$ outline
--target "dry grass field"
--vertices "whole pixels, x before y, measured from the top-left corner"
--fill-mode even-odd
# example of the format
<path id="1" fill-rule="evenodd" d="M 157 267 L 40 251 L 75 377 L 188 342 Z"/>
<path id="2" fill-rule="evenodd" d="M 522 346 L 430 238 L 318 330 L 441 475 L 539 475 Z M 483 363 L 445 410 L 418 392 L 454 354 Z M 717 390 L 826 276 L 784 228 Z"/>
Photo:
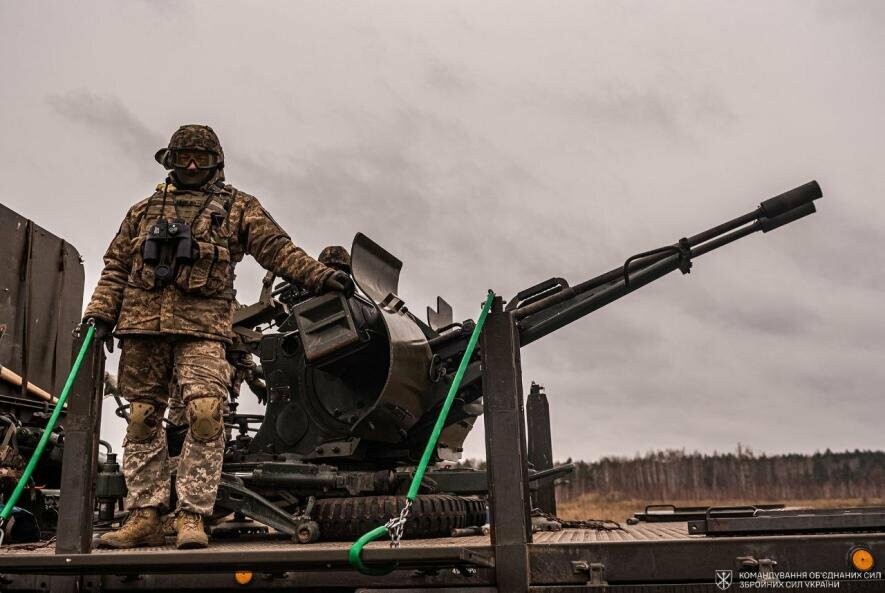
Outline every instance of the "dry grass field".
<path id="1" fill-rule="evenodd" d="M 666 501 L 629 499 L 615 496 L 603 496 L 595 494 L 585 494 L 575 500 L 557 503 L 557 515 L 566 519 L 608 519 L 623 522 L 637 512 L 644 510 L 645 506 L 651 504 L 672 504 L 676 506 L 731 506 L 773 503 L 779 503 L 791 507 L 826 508 L 866 506 L 885 506 L 885 498 L 856 499 L 771 500 L 773 501 L 732 499 L 728 500 L 670 500 Z"/>

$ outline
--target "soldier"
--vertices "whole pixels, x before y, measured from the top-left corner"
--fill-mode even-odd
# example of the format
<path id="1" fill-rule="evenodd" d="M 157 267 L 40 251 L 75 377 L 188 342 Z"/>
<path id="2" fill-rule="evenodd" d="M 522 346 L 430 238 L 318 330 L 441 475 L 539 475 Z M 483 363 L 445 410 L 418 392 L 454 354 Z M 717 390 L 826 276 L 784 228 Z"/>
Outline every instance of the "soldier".
<path id="1" fill-rule="evenodd" d="M 349 252 L 343 246 L 326 246 L 320 253 L 318 257 L 318 261 L 331 268 L 344 272 L 349 275 L 351 274 L 351 260 Z"/>
<path id="2" fill-rule="evenodd" d="M 167 148 L 158 150 L 154 158 L 171 173 L 152 196 L 131 207 L 104 257 L 105 266 L 83 320 L 96 326 L 96 339 L 106 339 L 112 332 L 122 343 L 118 388 L 130 404 L 130 418 L 124 443 L 123 471 L 128 489 L 126 503 L 131 515 L 120 529 L 102 535 L 100 544 L 120 548 L 164 544 L 158 510 L 169 506 L 170 490 L 165 433 L 161 426 L 173 376 L 185 402 L 189 428 L 178 464 L 176 523 L 178 548 L 204 548 L 209 541 L 203 529 L 203 517 L 212 512 L 221 471 L 224 441 L 222 410 L 230 379 L 230 368 L 225 358 L 225 348 L 231 341 L 234 266 L 248 253 L 266 269 L 315 293 L 330 291 L 352 292 L 354 284 L 348 275 L 319 263 L 294 244 L 256 198 L 224 183 L 224 154 L 215 132 L 206 125 L 184 125 L 174 133 Z"/>

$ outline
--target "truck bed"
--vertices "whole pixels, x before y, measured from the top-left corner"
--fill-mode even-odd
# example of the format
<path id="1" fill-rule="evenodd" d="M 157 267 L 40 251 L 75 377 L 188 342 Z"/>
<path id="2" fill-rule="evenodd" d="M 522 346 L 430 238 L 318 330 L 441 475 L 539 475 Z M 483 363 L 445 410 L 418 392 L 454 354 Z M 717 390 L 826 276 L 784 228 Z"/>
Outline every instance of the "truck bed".
<path id="1" fill-rule="evenodd" d="M 84 575 L 85 582 L 101 583 L 100 590 L 235 588 L 234 571 L 252 571 L 265 589 L 285 586 L 414 588 L 431 586 L 486 587 L 495 585 L 494 549 L 488 536 L 405 540 L 397 551 L 381 540 L 366 547 L 363 557 L 367 565 L 377 567 L 398 561 L 397 570 L 386 576 L 367 576 L 350 569 L 347 558 L 350 542 L 295 544 L 275 536 L 254 536 L 232 540 L 213 540 L 208 550 L 177 551 L 173 545 L 127 550 L 96 549 L 90 554 L 57 554 L 53 543 L 4 546 L 0 551 L 0 572 L 9 590 L 38 586 L 54 575 Z M 753 560 L 774 559 L 778 570 L 847 572 L 846 555 L 853 546 L 865 543 L 878 559 L 885 557 L 885 533 L 871 533 L 725 537 L 689 536 L 686 522 L 629 524 L 620 531 L 577 529 L 536 533 L 528 549 L 531 560 L 531 583 L 538 586 L 584 585 L 598 578 L 612 585 L 637 586 L 642 583 L 712 583 L 716 569 L 749 570 Z M 876 583 L 863 579 L 845 590 L 864 590 Z M 877 586 L 868 590 L 885 590 L 884 581 L 876 580 Z"/>

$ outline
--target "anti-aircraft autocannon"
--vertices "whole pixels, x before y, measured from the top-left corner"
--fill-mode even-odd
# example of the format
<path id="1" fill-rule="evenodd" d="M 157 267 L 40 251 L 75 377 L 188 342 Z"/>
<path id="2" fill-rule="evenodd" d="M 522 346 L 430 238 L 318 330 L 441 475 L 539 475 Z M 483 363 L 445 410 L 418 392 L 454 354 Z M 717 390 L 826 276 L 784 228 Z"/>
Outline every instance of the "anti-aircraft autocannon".
<path id="1" fill-rule="evenodd" d="M 394 494 L 408 477 L 423 448 L 475 324 L 472 320 L 454 322 L 452 308 L 440 297 L 435 309 L 428 308 L 426 321 L 416 317 L 397 294 L 402 262 L 363 234 L 356 234 L 351 253 L 352 276 L 360 292 L 348 297 L 336 293 L 312 297 L 289 283 L 272 288 L 272 279 L 267 279 L 261 301 L 238 312 L 234 328 L 259 357 L 266 385 L 267 409 L 253 438 L 243 434 L 228 451 L 224 471 L 242 487 L 270 498 L 291 495 L 322 498 Z M 688 273 L 695 258 L 758 231 L 765 233 L 815 212 L 814 201 L 822 196 L 820 186 L 813 181 L 765 201 L 753 211 L 667 246 L 635 255 L 610 271 L 574 285 L 557 276 L 519 292 L 505 307 L 517 322 L 520 346 L 525 346 L 671 272 Z M 467 435 L 482 412 L 480 352 L 474 353 L 440 439 L 437 459 L 456 461 Z M 467 494 L 483 491 L 483 475 L 455 470 L 428 473 L 428 492 Z"/>

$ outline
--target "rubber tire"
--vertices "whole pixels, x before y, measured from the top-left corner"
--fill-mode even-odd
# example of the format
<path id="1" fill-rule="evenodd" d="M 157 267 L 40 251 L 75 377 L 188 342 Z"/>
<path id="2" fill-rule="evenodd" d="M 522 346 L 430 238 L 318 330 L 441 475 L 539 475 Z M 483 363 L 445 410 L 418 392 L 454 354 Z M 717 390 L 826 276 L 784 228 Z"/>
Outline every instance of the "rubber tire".
<path id="1" fill-rule="evenodd" d="M 389 495 L 320 499 L 314 505 L 313 518 L 320 524 L 320 536 L 322 541 L 353 541 L 367 532 L 384 524 L 394 516 L 398 516 L 406 503 L 406 497 Z M 450 536 L 453 529 L 467 526 L 467 503 L 464 497 L 432 494 L 434 495 L 419 495 L 412 506 L 404 533 L 404 538 L 416 538 Z"/>
<path id="2" fill-rule="evenodd" d="M 487 523 L 487 499 L 476 496 L 469 496 L 465 497 L 461 497 L 465 503 L 466 519 L 465 526 L 470 527 L 480 527 Z"/>

